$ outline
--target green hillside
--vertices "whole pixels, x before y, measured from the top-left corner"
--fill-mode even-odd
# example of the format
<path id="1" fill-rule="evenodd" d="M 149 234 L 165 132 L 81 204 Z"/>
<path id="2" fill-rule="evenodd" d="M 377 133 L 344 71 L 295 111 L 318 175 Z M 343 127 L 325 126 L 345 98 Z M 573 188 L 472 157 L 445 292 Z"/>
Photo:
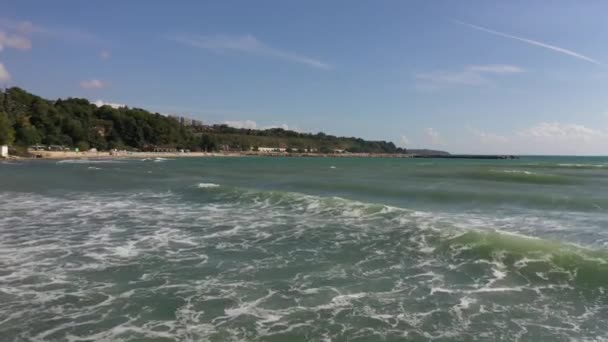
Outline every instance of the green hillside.
<path id="1" fill-rule="evenodd" d="M 73 98 L 51 101 L 29 93 L 19 88 L 13 87 L 0 92 L 0 144 L 7 144 L 22 148 L 34 145 L 59 145 L 82 150 L 93 148 L 100 150 L 118 149 L 135 150 L 151 150 L 158 147 L 167 148 L 214 151 L 221 150 L 243 151 L 263 147 L 279 147 L 295 151 L 305 150 L 326 153 L 338 150 L 366 153 L 405 153 L 405 149 L 397 148 L 392 142 L 380 141 L 367 141 L 359 138 L 345 137 L 337 137 L 320 133 L 315 134 L 295 132 L 278 128 L 263 130 L 237 129 L 223 125 L 186 125 L 171 117 L 137 108 L 114 108 L 107 106 L 99 107 L 85 99 Z"/>

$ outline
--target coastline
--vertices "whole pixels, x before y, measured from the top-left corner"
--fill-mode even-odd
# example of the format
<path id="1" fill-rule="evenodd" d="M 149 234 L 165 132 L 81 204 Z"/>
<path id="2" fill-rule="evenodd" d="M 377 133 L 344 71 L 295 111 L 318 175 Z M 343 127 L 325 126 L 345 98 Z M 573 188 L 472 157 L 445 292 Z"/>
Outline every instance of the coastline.
<path id="1" fill-rule="evenodd" d="M 47 160 L 67 160 L 90 159 L 134 159 L 157 158 L 194 158 L 217 157 L 335 157 L 342 158 L 346 157 L 369 158 L 411 158 L 415 156 L 407 154 L 384 154 L 362 153 L 334 154 L 310 153 L 265 152 L 256 152 L 252 151 L 246 152 L 189 152 L 185 153 L 177 152 L 84 152 L 62 151 L 37 151 L 30 152 L 31 156 L 25 157 L 11 156 L 11 159 L 28 160 L 32 159 Z"/>
<path id="2" fill-rule="evenodd" d="M 327 158 L 430 158 L 453 159 L 519 159 L 519 156 L 511 155 L 427 155 L 405 154 L 369 153 L 308 153 L 286 152 L 263 152 L 257 151 L 233 152 L 126 152 L 112 152 L 106 151 L 98 152 L 50 151 L 30 151 L 28 156 L 10 156 L 5 160 L 54 160 L 105 159 L 122 159 L 187 158 L 230 157 L 281 157 L 285 158 L 294 157 Z"/>

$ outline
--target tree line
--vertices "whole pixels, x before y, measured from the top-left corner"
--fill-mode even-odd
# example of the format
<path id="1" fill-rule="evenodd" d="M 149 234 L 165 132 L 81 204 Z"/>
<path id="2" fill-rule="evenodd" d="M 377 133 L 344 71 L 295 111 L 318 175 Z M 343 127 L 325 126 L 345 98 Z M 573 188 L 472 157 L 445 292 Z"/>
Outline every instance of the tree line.
<path id="1" fill-rule="evenodd" d="M 392 142 L 380 141 L 369 141 L 352 137 L 338 137 L 321 133 L 303 133 L 277 128 L 263 130 L 241 129 L 230 127 L 226 125 L 184 125 L 174 118 L 142 109 L 129 107 L 113 108 L 107 105 L 99 107 L 85 99 L 76 98 L 60 99 L 53 101 L 44 99 L 17 87 L 12 87 L 0 92 L 0 144 L 6 144 L 22 148 L 35 145 L 58 145 L 85 150 L 92 148 L 103 150 L 115 149 L 122 150 L 149 150 L 159 147 L 165 148 L 188 149 L 192 151 L 238 150 L 243 151 L 263 147 L 281 147 L 295 151 L 315 151 L 325 153 L 341 150 L 357 153 L 405 153 L 405 149 L 397 148 Z"/>

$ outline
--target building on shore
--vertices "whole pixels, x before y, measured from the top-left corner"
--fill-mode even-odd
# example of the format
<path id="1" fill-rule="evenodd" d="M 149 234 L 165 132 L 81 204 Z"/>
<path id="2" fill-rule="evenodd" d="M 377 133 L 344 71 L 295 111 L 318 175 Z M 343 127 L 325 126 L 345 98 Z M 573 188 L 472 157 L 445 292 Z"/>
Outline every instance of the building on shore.
<path id="1" fill-rule="evenodd" d="M 183 126 L 199 127 L 203 126 L 203 121 L 201 120 L 194 119 L 179 115 L 171 114 L 167 116 L 181 124 Z"/>
<path id="2" fill-rule="evenodd" d="M 28 150 L 33 151 L 44 151 L 48 148 L 46 146 L 40 145 L 33 145 L 28 148 Z"/>
<path id="3" fill-rule="evenodd" d="M 48 148 L 49 151 L 69 151 L 69 148 L 62 145 L 49 145 Z"/>
<path id="4" fill-rule="evenodd" d="M 7 158 L 9 157 L 8 146 L 6 145 L 0 145 L 0 158 Z"/>

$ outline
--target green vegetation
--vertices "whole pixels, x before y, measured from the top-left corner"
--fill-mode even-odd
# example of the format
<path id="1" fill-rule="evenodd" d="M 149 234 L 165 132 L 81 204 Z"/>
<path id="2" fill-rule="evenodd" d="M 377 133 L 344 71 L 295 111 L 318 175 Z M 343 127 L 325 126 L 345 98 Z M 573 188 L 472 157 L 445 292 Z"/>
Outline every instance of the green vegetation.
<path id="1" fill-rule="evenodd" d="M 378 141 L 368 141 L 357 138 L 336 137 L 322 133 L 313 134 L 296 132 L 278 128 L 263 130 L 237 129 L 224 125 L 205 126 L 201 125 L 183 125 L 178 120 L 156 113 L 152 113 L 142 109 L 125 107 L 116 109 L 109 106 L 98 107 L 85 99 L 71 98 L 64 100 L 49 101 L 15 87 L 0 91 L 0 143 L 23 147 L 40 144 L 45 145 L 61 145 L 82 150 L 93 148 L 100 150 L 116 149 L 139 150 L 152 150 L 156 148 L 168 148 L 214 151 L 219 150 L 246 151 L 260 147 L 282 147 L 294 152 L 312 151 L 326 153 L 342 150 L 350 152 L 373 153 L 405 153 L 405 149 L 397 148 L 392 142 Z"/>

